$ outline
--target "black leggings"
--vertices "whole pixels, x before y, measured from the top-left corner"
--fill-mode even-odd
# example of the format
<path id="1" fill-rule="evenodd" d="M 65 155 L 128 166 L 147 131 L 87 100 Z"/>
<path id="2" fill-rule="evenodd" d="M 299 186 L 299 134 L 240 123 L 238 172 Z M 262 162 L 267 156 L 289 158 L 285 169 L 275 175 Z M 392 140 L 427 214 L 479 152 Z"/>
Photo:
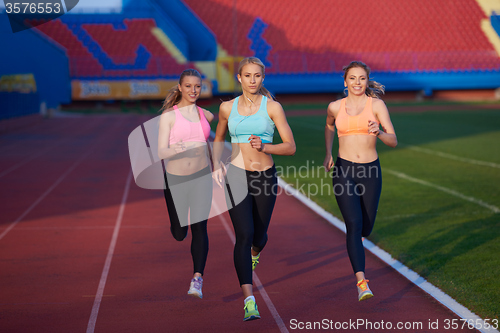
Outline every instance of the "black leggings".
<path id="1" fill-rule="evenodd" d="M 240 285 L 247 284 L 252 284 L 252 269 L 251 248 L 252 246 L 260 252 L 265 246 L 268 239 L 267 232 L 276 199 L 277 191 L 277 179 L 275 166 L 263 171 L 249 171 L 230 165 L 226 177 L 226 200 L 235 233 L 236 239 L 234 250 L 234 263 Z"/>
<path id="2" fill-rule="evenodd" d="M 207 167 L 189 176 L 182 176 L 166 173 L 164 195 L 171 225 L 170 229 L 173 236 L 178 242 L 184 240 L 188 232 L 188 223 L 191 224 L 192 239 L 191 246 L 191 253 L 193 261 L 194 273 L 200 273 L 203 275 L 209 248 L 209 243 L 207 229 L 207 221 L 211 207 L 212 195 L 212 181 L 210 168 Z M 190 215 L 190 223 L 188 220 L 188 211 Z"/>
<path id="3" fill-rule="evenodd" d="M 373 228 L 375 220 L 382 187 L 382 177 L 380 167 L 379 159 L 369 163 L 356 163 L 348 161 L 338 157 L 333 170 L 333 189 L 339 207 L 345 222 L 347 231 L 346 238 L 347 250 L 354 273 L 365 271 L 365 254 L 361 238 L 369 236 Z"/>

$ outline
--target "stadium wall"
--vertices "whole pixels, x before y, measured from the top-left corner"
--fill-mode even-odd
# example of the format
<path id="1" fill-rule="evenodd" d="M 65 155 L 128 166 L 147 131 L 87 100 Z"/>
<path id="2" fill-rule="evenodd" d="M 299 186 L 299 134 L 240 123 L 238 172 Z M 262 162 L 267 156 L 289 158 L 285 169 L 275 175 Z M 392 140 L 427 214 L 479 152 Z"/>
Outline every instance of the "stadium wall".
<path id="1" fill-rule="evenodd" d="M 58 108 L 62 103 L 71 103 L 71 91 L 68 58 L 64 50 L 54 43 L 43 37 L 32 29 L 25 30 L 17 33 L 12 32 L 7 15 L 0 15 L 0 36 L 3 52 L 0 52 L 0 120 L 29 114 L 38 113 L 43 105 L 48 109 Z"/>
<path id="2" fill-rule="evenodd" d="M 385 86 L 387 91 L 423 91 L 426 96 L 432 95 L 433 91 L 442 90 L 485 89 L 496 89 L 500 87 L 500 71 L 467 71 L 453 72 L 449 71 L 429 72 L 377 72 L 375 71 L 371 73 L 370 78 L 381 83 Z M 338 73 L 318 74 L 272 74 L 266 75 L 265 85 L 273 94 L 302 93 L 319 93 L 342 92 L 344 88 L 343 83 L 343 72 Z"/>

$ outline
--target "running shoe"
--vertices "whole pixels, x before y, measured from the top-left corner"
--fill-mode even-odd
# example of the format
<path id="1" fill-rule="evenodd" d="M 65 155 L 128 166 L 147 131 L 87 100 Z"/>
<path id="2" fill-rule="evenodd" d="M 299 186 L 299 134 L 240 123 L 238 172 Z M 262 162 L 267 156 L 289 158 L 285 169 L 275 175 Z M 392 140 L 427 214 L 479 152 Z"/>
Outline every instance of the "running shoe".
<path id="1" fill-rule="evenodd" d="M 256 267 L 259 262 L 260 254 L 260 252 L 258 255 L 254 257 L 253 255 L 252 258 L 252 271 L 255 270 Z"/>
<path id="2" fill-rule="evenodd" d="M 199 297 L 201 300 L 203 296 L 202 291 L 203 279 L 200 277 L 196 277 L 191 280 L 190 287 L 187 293 L 189 295 L 191 295 L 195 297 Z"/>
<path id="3" fill-rule="evenodd" d="M 358 296 L 358 300 L 361 301 L 368 299 L 374 296 L 370 289 L 369 288 L 367 282 L 368 284 L 369 280 L 363 279 L 357 283 Z"/>
<path id="4" fill-rule="evenodd" d="M 244 308 L 245 312 L 244 321 L 249 321 L 261 318 L 256 305 L 255 301 L 251 300 L 248 300 L 245 304 Z"/>

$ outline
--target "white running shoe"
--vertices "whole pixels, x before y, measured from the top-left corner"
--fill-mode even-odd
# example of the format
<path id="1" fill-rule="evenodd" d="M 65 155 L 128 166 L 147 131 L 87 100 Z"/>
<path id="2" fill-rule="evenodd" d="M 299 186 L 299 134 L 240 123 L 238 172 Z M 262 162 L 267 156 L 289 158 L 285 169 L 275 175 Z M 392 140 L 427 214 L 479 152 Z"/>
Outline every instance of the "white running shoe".
<path id="1" fill-rule="evenodd" d="M 190 287 L 187 293 L 189 295 L 191 295 L 195 297 L 199 297 L 201 300 L 203 296 L 202 291 L 203 280 L 202 277 L 195 277 L 197 278 L 193 278 L 190 283 Z"/>

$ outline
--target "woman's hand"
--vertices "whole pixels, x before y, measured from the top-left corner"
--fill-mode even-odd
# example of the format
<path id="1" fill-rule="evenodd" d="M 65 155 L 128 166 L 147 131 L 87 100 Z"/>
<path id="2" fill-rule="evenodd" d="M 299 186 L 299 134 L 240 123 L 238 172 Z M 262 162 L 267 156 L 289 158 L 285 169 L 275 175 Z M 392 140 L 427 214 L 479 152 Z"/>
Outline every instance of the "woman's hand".
<path id="1" fill-rule="evenodd" d="M 181 139 L 180 141 L 174 144 L 172 148 L 173 148 L 176 154 L 178 154 L 186 151 L 186 147 L 184 142 Z"/>
<path id="2" fill-rule="evenodd" d="M 217 185 L 221 188 L 227 171 L 223 163 L 220 163 L 220 164 L 219 168 L 215 169 L 212 174 L 212 177 L 215 181 Z"/>
<path id="3" fill-rule="evenodd" d="M 329 172 L 330 170 L 334 165 L 333 156 L 330 154 L 325 157 L 325 159 L 323 165 L 326 171 Z"/>
<path id="4" fill-rule="evenodd" d="M 380 131 L 379 124 L 379 123 L 369 120 L 368 123 L 368 133 L 372 133 L 378 136 Z"/>
<path id="5" fill-rule="evenodd" d="M 251 135 L 249 138 L 252 148 L 254 148 L 258 150 L 260 152 L 262 152 L 264 148 L 264 144 L 259 136 Z"/>

